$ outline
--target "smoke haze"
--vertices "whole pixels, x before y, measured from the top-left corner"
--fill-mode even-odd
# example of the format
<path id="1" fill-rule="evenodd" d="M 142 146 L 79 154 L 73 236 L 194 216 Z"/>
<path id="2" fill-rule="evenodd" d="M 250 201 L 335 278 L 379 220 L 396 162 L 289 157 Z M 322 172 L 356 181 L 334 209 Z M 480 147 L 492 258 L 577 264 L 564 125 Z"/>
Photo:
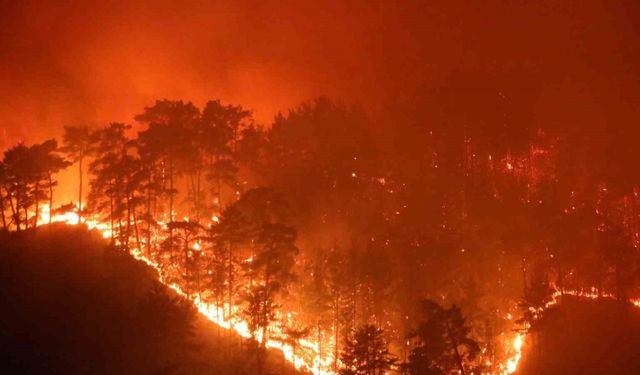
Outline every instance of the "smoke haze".
<path id="1" fill-rule="evenodd" d="M 507 121 L 519 126 L 552 126 L 563 124 L 597 128 L 604 124 L 637 123 L 638 82 L 640 62 L 637 3 L 630 1 L 614 5 L 604 1 L 564 2 L 513 2 L 335 1 L 315 2 L 285 1 L 205 2 L 153 1 L 59 2 L 3 1 L 0 10 L 0 146 L 7 147 L 18 139 L 31 142 L 59 134 L 63 124 L 103 124 L 110 121 L 132 121 L 132 116 L 158 98 L 193 100 L 198 106 L 213 97 L 252 108 L 260 122 L 268 123 L 276 111 L 284 111 L 301 101 L 323 94 L 363 105 L 376 116 L 398 106 L 412 116 L 419 110 L 423 124 L 453 118 L 481 122 Z"/>

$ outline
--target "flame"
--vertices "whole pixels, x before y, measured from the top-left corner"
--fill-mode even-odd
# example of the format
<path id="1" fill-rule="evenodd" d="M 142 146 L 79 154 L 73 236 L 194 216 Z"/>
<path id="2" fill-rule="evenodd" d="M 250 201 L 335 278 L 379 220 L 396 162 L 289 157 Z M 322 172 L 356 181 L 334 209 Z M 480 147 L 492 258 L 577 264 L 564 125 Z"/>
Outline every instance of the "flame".
<path id="1" fill-rule="evenodd" d="M 132 248 L 131 253 L 134 258 L 145 263 L 156 271 L 159 281 L 170 288 L 181 296 L 192 301 L 200 314 L 212 322 L 225 329 L 234 331 L 243 338 L 254 339 L 262 344 L 263 340 L 261 331 L 252 335 L 247 322 L 239 319 L 229 320 L 225 319 L 225 313 L 229 308 L 228 304 L 218 305 L 202 301 L 199 296 L 191 296 L 183 290 L 179 284 L 168 282 L 162 272 L 160 265 L 149 258 L 138 248 Z M 324 375 L 335 374 L 330 369 L 333 364 L 333 359 L 329 356 L 322 359 L 318 353 L 318 344 L 310 340 L 303 339 L 298 342 L 295 357 L 292 345 L 268 338 L 264 346 L 268 348 L 280 350 L 286 360 L 294 365 L 296 369 L 308 371 L 316 375 Z M 50 217 L 52 223 L 64 223 L 68 225 L 77 225 L 82 223 L 87 226 L 89 230 L 98 230 L 104 238 L 112 238 L 112 232 L 109 224 L 103 223 L 94 218 L 87 219 L 79 217 L 77 204 L 74 210 L 51 216 L 51 211 L 49 205 L 44 205 L 39 214 L 37 221 L 39 225 L 49 223 Z M 285 336 L 281 328 L 274 324 L 268 330 L 276 337 Z M 193 250 L 201 251 L 201 243 L 197 242 L 192 245 Z M 166 227 L 166 223 L 160 222 L 161 227 Z M 237 312 L 237 308 L 232 306 L 231 310 Z M 218 221 L 214 216 L 214 222 Z M 287 314 L 289 318 L 293 314 Z"/>
<path id="2" fill-rule="evenodd" d="M 168 282 L 161 271 L 160 265 L 147 257 L 141 249 L 134 248 L 130 251 L 134 258 L 145 263 L 156 271 L 160 281 L 181 296 L 192 301 L 200 314 L 212 322 L 225 329 L 234 331 L 243 338 L 254 339 L 261 343 L 264 341 L 261 332 L 252 334 L 246 321 L 237 318 L 229 320 L 225 318 L 225 312 L 229 310 L 229 304 L 218 305 L 202 301 L 200 296 L 191 296 L 183 290 L 181 286 L 175 283 Z M 295 356 L 291 345 L 269 338 L 264 345 L 269 348 L 280 350 L 286 360 L 294 365 L 296 369 L 310 372 L 316 375 L 324 375 L 335 374 L 331 369 L 335 360 L 329 356 L 322 358 L 318 353 L 319 344 L 313 340 L 301 339 L 298 345 Z M 104 238 L 112 238 L 111 225 L 101 222 L 95 218 L 80 218 L 77 205 L 74 210 L 62 213 L 51 215 L 50 207 L 45 204 L 37 215 L 37 224 L 45 224 L 51 222 L 61 222 L 70 225 L 84 224 L 91 230 L 98 230 Z M 510 375 L 517 371 L 526 341 L 526 333 L 519 332 L 505 339 L 507 358 L 497 366 L 497 375 Z M 531 310 L 537 317 L 550 307 L 558 304 L 563 295 L 592 299 L 611 299 L 615 298 L 614 294 L 599 292 L 595 287 L 584 290 L 556 290 L 543 308 Z M 280 326 L 273 324 L 268 330 L 276 337 L 285 337 L 284 333 Z M 640 298 L 628 300 L 633 305 L 640 308 Z M 200 251 L 202 247 L 199 241 L 192 245 L 193 250 Z M 216 216 L 212 216 L 212 222 L 217 223 L 220 219 Z M 505 318 L 510 321 L 514 318 L 510 312 Z M 237 306 L 231 306 L 231 312 L 237 312 Z M 161 221 L 160 226 L 166 229 L 166 222 Z M 289 313 L 287 317 L 290 321 L 293 314 Z"/>
<path id="3" fill-rule="evenodd" d="M 51 210 L 48 204 L 44 204 L 37 216 L 37 222 L 39 226 L 50 222 L 55 223 L 64 223 L 68 225 L 77 225 L 81 223 L 85 224 L 89 230 L 99 230 L 104 238 L 109 238 L 113 236 L 109 225 L 105 223 L 102 223 L 95 219 L 81 219 L 79 213 L 79 208 L 77 204 L 74 205 L 74 210 L 56 214 L 51 215 Z"/>
<path id="4" fill-rule="evenodd" d="M 503 371 L 502 374 L 513 374 L 517 369 L 520 360 L 522 356 L 522 348 L 524 344 L 525 338 L 524 334 L 518 332 L 512 342 L 513 356 L 507 359 L 506 364 L 506 371 Z"/>
<path id="5" fill-rule="evenodd" d="M 568 295 L 576 297 L 595 300 L 600 299 L 613 299 L 617 298 L 613 294 L 604 292 L 598 292 L 597 288 L 593 287 L 585 290 L 567 290 L 561 291 L 557 289 L 552 295 L 550 301 L 546 303 L 544 307 L 539 309 L 533 309 L 532 311 L 537 317 L 539 315 L 549 308 L 559 303 L 562 296 Z M 505 375 L 512 374 L 517 370 L 519 362 L 522 356 L 522 349 L 525 343 L 525 334 L 521 333 L 517 333 L 512 342 L 512 353 L 511 357 L 507 359 L 505 371 L 501 372 L 500 375 Z M 640 298 L 629 299 L 629 303 L 636 307 L 640 308 Z"/>

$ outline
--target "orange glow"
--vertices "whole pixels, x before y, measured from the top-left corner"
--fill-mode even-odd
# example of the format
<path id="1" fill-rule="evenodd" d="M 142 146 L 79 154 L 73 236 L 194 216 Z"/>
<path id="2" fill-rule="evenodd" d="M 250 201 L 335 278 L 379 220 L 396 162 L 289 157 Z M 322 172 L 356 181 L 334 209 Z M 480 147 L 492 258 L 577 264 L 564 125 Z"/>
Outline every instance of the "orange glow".
<path id="1" fill-rule="evenodd" d="M 244 338 L 253 338 L 259 342 L 264 341 L 261 332 L 251 333 L 247 322 L 239 319 L 227 320 L 224 317 L 229 308 L 228 304 L 218 305 L 202 301 L 199 296 L 190 297 L 179 284 L 166 281 L 159 264 L 150 259 L 139 248 L 132 248 L 131 253 L 134 258 L 145 263 L 156 271 L 160 282 L 173 290 L 179 295 L 192 301 L 199 313 L 212 322 L 225 329 L 231 329 Z M 301 339 L 294 355 L 292 346 L 270 338 L 264 345 L 268 348 L 280 350 L 286 360 L 294 365 L 296 369 L 308 371 L 316 375 L 326 375 L 335 373 L 328 369 L 332 368 L 333 360 L 329 354 L 321 358 L 318 354 L 318 344 L 311 340 Z M 60 222 L 69 225 L 77 225 L 81 222 L 76 210 L 53 215 L 50 221 L 56 223 Z M 95 219 L 83 219 L 82 223 L 88 226 L 88 230 L 98 230 L 104 238 L 111 238 L 112 234 L 108 224 L 102 223 Z M 40 225 L 49 223 L 50 211 L 48 205 L 44 205 L 37 220 Z M 279 324 L 273 324 L 268 329 L 277 337 L 285 336 Z M 201 242 L 196 242 L 191 247 L 197 251 L 201 251 Z M 238 309 L 235 305 L 231 307 L 235 317 Z M 292 313 L 287 314 L 287 320 L 291 320 Z M 190 218 L 185 217 L 185 222 Z"/>
<path id="2" fill-rule="evenodd" d="M 130 251 L 134 258 L 145 263 L 156 271 L 161 282 L 183 297 L 191 300 L 200 314 L 212 322 L 225 329 L 231 329 L 244 338 L 253 338 L 259 342 L 263 340 L 261 332 L 251 333 L 247 322 L 239 319 L 226 320 L 224 316 L 229 307 L 226 303 L 220 306 L 202 301 L 199 296 L 189 297 L 179 284 L 166 282 L 159 265 L 149 258 L 139 248 L 134 248 Z M 286 360 L 294 365 L 296 369 L 308 371 L 316 375 L 322 375 L 335 374 L 332 370 L 334 359 L 328 355 L 322 358 L 318 354 L 318 343 L 312 340 L 304 339 L 300 340 L 295 357 L 292 346 L 270 338 L 264 345 L 269 348 L 280 350 Z M 509 375 L 516 372 L 523 354 L 523 349 L 526 343 L 526 334 L 518 332 L 504 339 L 507 356 L 497 366 L 496 375 Z M 550 301 L 542 308 L 531 312 L 538 316 L 547 309 L 559 303 L 563 295 L 592 299 L 611 299 L 616 297 L 609 293 L 599 293 L 594 287 L 587 290 L 565 290 L 563 294 L 559 289 L 553 293 Z M 82 223 L 86 224 L 89 230 L 98 230 L 104 238 L 110 238 L 112 234 L 108 224 L 102 223 L 95 219 L 83 219 Z M 76 210 L 54 215 L 50 222 L 61 222 L 70 225 L 77 225 L 81 222 Z M 49 223 L 50 209 L 46 204 L 42 207 L 38 220 L 39 225 Z M 268 329 L 277 337 L 285 336 L 281 327 L 277 324 L 273 324 Z M 640 298 L 628 301 L 640 309 Z M 197 251 L 201 251 L 201 242 L 196 242 L 191 247 Z M 286 316 L 287 323 L 291 323 L 293 314 L 289 312 Z M 509 312 L 505 318 L 511 322 L 514 316 Z M 233 316 L 238 310 L 237 306 L 232 306 Z M 211 219 L 217 224 L 217 215 Z M 167 224 L 160 223 L 164 228 Z M 277 320 L 283 320 L 281 315 Z"/>

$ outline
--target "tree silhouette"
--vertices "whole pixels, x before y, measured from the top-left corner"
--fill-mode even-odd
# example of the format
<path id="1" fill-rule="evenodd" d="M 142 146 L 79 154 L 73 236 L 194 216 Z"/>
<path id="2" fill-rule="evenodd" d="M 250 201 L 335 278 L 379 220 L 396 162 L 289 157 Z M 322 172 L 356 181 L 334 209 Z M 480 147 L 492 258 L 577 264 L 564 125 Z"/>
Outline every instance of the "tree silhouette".
<path id="1" fill-rule="evenodd" d="M 3 231 L 8 231 L 9 227 L 6 216 L 5 211 L 7 207 L 6 201 L 11 198 L 2 191 L 6 189 L 6 185 L 8 181 L 8 177 L 5 165 L 1 160 L 0 162 L 0 210 L 2 217 L 2 221 Z"/>
<path id="2" fill-rule="evenodd" d="M 605 266 L 609 266 L 613 270 L 612 281 L 616 297 L 621 301 L 625 301 L 628 297 L 628 293 L 631 288 L 633 281 L 638 279 L 637 270 L 637 263 L 638 259 L 637 250 L 633 245 L 631 237 L 627 230 L 625 230 L 624 226 L 610 219 L 605 221 L 598 231 L 598 249 L 601 259 Z"/>
<path id="3" fill-rule="evenodd" d="M 283 343 L 290 346 L 292 351 L 292 357 L 295 359 L 297 355 L 297 350 L 300 344 L 300 341 L 308 337 L 310 333 L 310 329 L 307 327 L 300 327 L 292 325 L 285 325 L 282 330 L 283 335 L 277 339 Z"/>
<path id="4" fill-rule="evenodd" d="M 230 320 L 233 316 L 233 310 L 234 300 L 237 295 L 238 289 L 238 265 L 240 261 L 238 254 L 239 248 L 251 241 L 251 223 L 242 213 L 236 203 L 226 208 L 221 214 L 219 224 L 212 226 L 208 240 L 212 243 L 215 262 L 211 264 L 217 267 L 217 271 L 224 271 L 218 275 L 223 278 L 217 281 L 217 285 L 223 284 L 226 285 L 226 291 L 227 315 L 226 320 Z"/>
<path id="5" fill-rule="evenodd" d="M 169 265 L 183 264 L 182 276 L 188 298 L 191 296 L 191 292 L 194 291 L 199 295 L 202 287 L 201 262 L 202 250 L 198 241 L 204 228 L 199 224 L 195 222 L 183 221 L 175 221 L 167 224 L 168 228 L 176 232 L 176 236 L 172 239 L 182 242 L 182 262 L 178 261 L 172 252 L 169 258 Z M 169 249 L 180 248 L 176 245 L 168 246 Z"/>
<path id="6" fill-rule="evenodd" d="M 323 358 L 325 347 L 325 343 L 326 339 L 324 334 L 333 322 L 332 300 L 327 272 L 325 259 L 321 254 L 311 259 L 311 264 L 307 266 L 305 270 L 310 276 L 304 284 L 300 293 L 304 302 L 302 309 L 308 322 L 313 329 L 313 334 L 317 347 L 318 355 Z"/>
<path id="7" fill-rule="evenodd" d="M 89 129 L 87 126 L 65 126 L 64 129 L 62 153 L 63 151 L 66 155 L 68 160 L 78 164 L 79 177 L 78 190 L 78 212 L 79 218 L 82 218 L 83 187 L 84 161 L 91 151 L 92 142 L 93 138 Z"/>
<path id="8" fill-rule="evenodd" d="M 29 222 L 33 220 L 33 227 L 36 227 L 40 213 L 40 203 L 44 198 L 49 200 L 50 210 L 53 210 L 53 189 L 55 185 L 53 175 L 68 166 L 67 162 L 57 154 L 57 142 L 53 139 L 38 144 L 27 147 L 23 144 L 19 144 L 4 152 L 2 177 L 7 199 L 11 207 L 13 222 L 17 230 L 21 230 L 21 222 L 26 230 L 29 226 Z M 30 219 L 29 213 L 31 206 L 35 206 L 35 215 Z M 48 195 L 44 189 L 48 187 Z"/>
<path id="9" fill-rule="evenodd" d="M 382 329 L 372 325 L 365 325 L 360 327 L 354 332 L 352 337 L 346 343 L 341 359 L 343 367 L 338 371 L 342 375 L 381 375 L 387 373 L 394 365 L 397 359 L 388 351 L 388 344 L 384 337 L 384 333 Z"/>
<path id="10" fill-rule="evenodd" d="M 210 229 L 208 235 L 204 239 L 209 255 L 206 261 L 205 269 L 207 270 L 205 290 L 207 294 L 207 298 L 211 300 L 216 307 L 216 319 L 221 320 L 224 314 L 224 305 L 223 305 L 228 288 L 228 284 L 233 279 L 228 277 L 229 273 L 234 274 L 234 269 L 229 270 L 230 263 L 227 248 L 219 243 Z M 229 311 L 227 319 L 230 319 L 231 308 Z M 220 330 L 218 327 L 218 337 L 220 334 Z M 219 314 L 222 309 L 223 313 Z"/>
<path id="11" fill-rule="evenodd" d="M 413 341 L 413 348 L 410 353 L 407 363 L 404 365 L 410 374 L 419 375 L 454 374 L 452 373 L 467 374 L 476 373 L 477 369 L 474 362 L 480 351 L 479 344 L 469 336 L 471 329 L 467 324 L 459 308 L 455 305 L 447 309 L 430 300 L 422 300 L 421 309 L 425 320 L 421 321 L 408 338 Z"/>
<path id="12" fill-rule="evenodd" d="M 219 158 L 212 163 L 208 168 L 208 172 L 206 176 L 211 183 L 213 184 L 212 191 L 215 197 L 214 204 L 218 207 L 223 207 L 223 193 L 224 186 L 235 186 L 236 181 L 235 178 L 237 171 L 237 169 L 232 160 L 228 158 Z"/>
<path id="13" fill-rule="evenodd" d="M 91 189 L 89 197 L 89 206 L 92 211 L 109 221 L 113 241 L 118 237 L 122 246 L 128 250 L 134 206 L 139 200 L 134 199 L 133 194 L 138 190 L 136 172 L 138 164 L 135 158 L 129 153 L 132 143 L 124 134 L 131 126 L 120 123 L 112 123 L 107 127 L 94 132 L 96 146 L 94 159 L 90 164 L 89 169 L 93 176 L 90 182 Z"/>
<path id="14" fill-rule="evenodd" d="M 145 108 L 143 113 L 135 116 L 135 120 L 148 125 L 148 129 L 138 134 L 138 142 L 141 150 L 141 154 L 145 154 L 148 161 L 152 160 L 162 164 L 167 176 L 164 182 L 168 182 L 168 187 L 164 184 L 164 190 L 168 196 L 168 206 L 167 221 L 174 221 L 175 217 L 174 201 L 177 191 L 176 186 L 176 176 L 185 171 L 187 167 L 197 159 L 198 150 L 194 145 L 195 133 L 199 115 L 199 110 L 191 103 L 185 103 L 181 101 L 157 100 L 153 106 Z M 173 230 L 169 229 L 169 237 L 173 237 Z"/>
<path id="15" fill-rule="evenodd" d="M 215 203 L 219 209 L 225 205 L 222 194 L 224 187 L 229 187 L 236 191 L 236 181 L 235 177 L 237 169 L 235 158 L 239 133 L 245 122 L 251 120 L 251 112 L 244 110 L 241 106 L 223 105 L 220 100 L 212 100 L 207 102 L 202 112 L 200 133 L 201 132 L 200 144 L 206 156 L 207 177 L 212 184 L 212 191 L 215 197 Z"/>
<path id="16" fill-rule="evenodd" d="M 246 273 L 251 282 L 246 293 L 247 306 L 244 311 L 246 316 L 252 321 L 255 330 L 260 330 L 264 346 L 268 333 L 268 327 L 275 318 L 275 312 L 279 306 L 276 302 L 276 298 L 285 292 L 288 284 L 295 279 L 293 268 L 298 250 L 295 244 L 296 236 L 295 230 L 282 224 L 265 224 L 260 233 L 258 239 L 259 248 L 253 258 L 246 265 Z"/>
<path id="17" fill-rule="evenodd" d="M 5 166 L 6 176 L 6 189 L 12 213 L 12 220 L 18 232 L 22 229 L 21 225 L 22 221 L 23 223 L 21 209 L 24 213 L 24 225 L 26 230 L 28 227 L 28 214 L 27 210 L 30 205 L 29 184 L 34 173 L 33 171 L 34 167 L 29 149 L 25 144 L 21 143 L 4 152 L 3 162 Z"/>
<path id="18" fill-rule="evenodd" d="M 238 172 L 239 187 L 242 188 L 246 183 L 250 186 L 262 185 L 267 182 L 265 180 L 266 157 L 268 144 L 267 133 L 263 127 L 253 124 L 241 129 L 241 136 L 238 142 L 234 155 Z"/>
<path id="19" fill-rule="evenodd" d="M 544 271 L 540 266 L 536 266 L 533 271 L 531 278 L 526 284 L 523 297 L 518 306 L 521 310 L 523 314 L 522 318 L 518 321 L 522 324 L 532 325 L 546 306 L 552 299 L 553 290 L 550 285 L 547 277 Z"/>
<path id="20" fill-rule="evenodd" d="M 54 209 L 53 206 L 53 197 L 54 187 L 57 183 L 52 176 L 72 164 L 58 154 L 59 151 L 56 139 L 51 139 L 39 144 L 32 146 L 32 151 L 35 155 L 33 156 L 38 170 L 36 174 L 34 185 L 34 194 L 36 218 L 36 225 L 39 211 L 40 185 L 41 181 L 48 189 L 49 208 L 50 212 L 49 217 L 49 224 L 51 224 Z"/>

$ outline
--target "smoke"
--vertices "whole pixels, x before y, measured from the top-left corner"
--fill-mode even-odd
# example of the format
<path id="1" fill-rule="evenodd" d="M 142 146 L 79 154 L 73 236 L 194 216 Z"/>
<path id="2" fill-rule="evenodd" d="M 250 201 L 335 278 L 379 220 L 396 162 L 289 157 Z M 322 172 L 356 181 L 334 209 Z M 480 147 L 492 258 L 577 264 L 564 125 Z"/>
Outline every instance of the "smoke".
<path id="1" fill-rule="evenodd" d="M 376 117 L 393 123 L 401 112 L 413 122 L 476 121 L 480 124 L 505 120 L 513 125 L 544 126 L 550 124 L 580 124 L 585 127 L 637 123 L 638 82 L 640 65 L 637 3 L 597 1 L 567 2 L 515 2 L 337 1 L 309 2 L 293 1 L 197 2 L 155 1 L 143 2 L 121 1 L 43 2 L 2 0 L 0 12 L 0 148 L 21 140 L 32 142 L 59 135 L 63 124 L 99 124 L 115 121 L 132 122 L 132 116 L 158 98 L 176 98 L 194 101 L 199 106 L 212 97 L 253 109 L 259 122 L 268 123 L 273 115 L 313 96 L 326 95 L 363 105 Z"/>

